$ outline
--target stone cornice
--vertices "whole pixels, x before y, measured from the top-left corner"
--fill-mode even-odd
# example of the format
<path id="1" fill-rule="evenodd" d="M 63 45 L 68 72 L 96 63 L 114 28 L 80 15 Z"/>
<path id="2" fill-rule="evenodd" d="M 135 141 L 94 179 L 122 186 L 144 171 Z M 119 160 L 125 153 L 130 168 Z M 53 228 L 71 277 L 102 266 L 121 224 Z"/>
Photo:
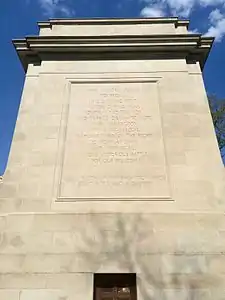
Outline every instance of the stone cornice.
<path id="1" fill-rule="evenodd" d="M 176 27 L 180 26 L 184 26 L 188 27 L 189 25 L 189 21 L 187 20 L 180 20 L 176 17 L 173 17 L 169 18 L 134 18 L 126 19 L 118 18 L 104 19 L 100 18 L 86 19 L 50 19 L 49 21 L 39 22 L 38 23 L 39 28 L 47 28 L 45 27 L 51 28 L 53 24 L 54 25 L 107 25 L 117 25 L 138 24 L 164 24 L 173 23 Z"/>
<path id="2" fill-rule="evenodd" d="M 99 59 L 99 57 L 102 59 L 118 59 L 123 56 L 129 54 L 130 59 L 137 59 L 144 54 L 150 56 L 167 58 L 168 59 L 174 57 L 185 58 L 188 60 L 192 60 L 199 61 L 202 68 L 203 68 L 213 42 L 213 38 L 203 37 L 197 34 L 176 34 L 172 35 L 160 35 L 138 36 L 134 35 L 124 36 L 95 36 L 91 37 L 87 36 L 80 37 L 62 36 L 30 36 L 23 39 L 13 41 L 15 47 L 25 70 L 26 70 L 29 63 L 39 63 L 43 60 L 50 60 L 52 56 L 67 60 L 69 53 L 71 58 L 73 54 L 75 59 L 79 59 L 79 55 L 84 59 Z"/>

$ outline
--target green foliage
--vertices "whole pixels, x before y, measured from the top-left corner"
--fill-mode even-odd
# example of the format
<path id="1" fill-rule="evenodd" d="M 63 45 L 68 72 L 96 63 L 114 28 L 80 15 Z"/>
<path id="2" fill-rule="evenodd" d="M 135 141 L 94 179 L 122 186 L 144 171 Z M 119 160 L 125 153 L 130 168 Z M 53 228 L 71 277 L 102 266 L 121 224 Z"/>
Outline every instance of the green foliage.
<path id="1" fill-rule="evenodd" d="M 210 108 L 217 138 L 222 157 L 225 157 L 225 99 L 219 99 L 215 96 L 214 95 L 208 97 Z"/>

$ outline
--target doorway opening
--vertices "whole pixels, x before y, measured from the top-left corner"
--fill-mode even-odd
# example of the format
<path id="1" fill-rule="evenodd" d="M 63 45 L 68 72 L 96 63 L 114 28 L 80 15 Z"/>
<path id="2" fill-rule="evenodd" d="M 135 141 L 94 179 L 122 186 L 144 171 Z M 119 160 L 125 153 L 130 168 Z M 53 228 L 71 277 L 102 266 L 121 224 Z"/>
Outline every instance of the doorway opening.
<path id="1" fill-rule="evenodd" d="M 137 291 L 136 278 L 136 274 L 132 273 L 127 273 L 129 274 L 94 274 L 94 300 L 137 300 Z"/>

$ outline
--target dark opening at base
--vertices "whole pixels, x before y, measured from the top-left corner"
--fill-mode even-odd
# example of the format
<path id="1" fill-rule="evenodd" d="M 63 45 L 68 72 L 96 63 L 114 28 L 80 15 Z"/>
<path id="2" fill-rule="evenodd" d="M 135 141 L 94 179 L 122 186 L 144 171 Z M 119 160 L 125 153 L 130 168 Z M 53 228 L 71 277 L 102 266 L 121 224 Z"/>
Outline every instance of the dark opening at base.
<path id="1" fill-rule="evenodd" d="M 136 276 L 136 274 L 132 273 L 130 274 L 95 274 L 94 277 L 94 300 L 137 300 Z"/>

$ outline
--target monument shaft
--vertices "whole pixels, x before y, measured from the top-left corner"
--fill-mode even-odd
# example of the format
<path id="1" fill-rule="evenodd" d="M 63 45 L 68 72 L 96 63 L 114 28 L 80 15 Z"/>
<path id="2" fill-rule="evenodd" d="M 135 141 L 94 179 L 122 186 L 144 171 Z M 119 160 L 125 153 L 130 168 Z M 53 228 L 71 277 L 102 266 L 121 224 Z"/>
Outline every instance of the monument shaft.
<path id="1" fill-rule="evenodd" d="M 1 232 L 0 255 L 0 300 L 94 300 L 201 299 L 222 300 L 225 288 L 225 267 L 224 168 L 219 152 L 202 77 L 202 70 L 214 39 L 189 34 L 187 30 L 188 22 L 172 18 L 153 19 L 133 19 L 53 20 L 39 23 L 40 35 L 13 41 L 26 74 L 25 84 L 7 168 L 0 186 L 0 224 Z"/>

